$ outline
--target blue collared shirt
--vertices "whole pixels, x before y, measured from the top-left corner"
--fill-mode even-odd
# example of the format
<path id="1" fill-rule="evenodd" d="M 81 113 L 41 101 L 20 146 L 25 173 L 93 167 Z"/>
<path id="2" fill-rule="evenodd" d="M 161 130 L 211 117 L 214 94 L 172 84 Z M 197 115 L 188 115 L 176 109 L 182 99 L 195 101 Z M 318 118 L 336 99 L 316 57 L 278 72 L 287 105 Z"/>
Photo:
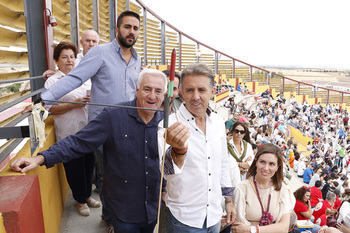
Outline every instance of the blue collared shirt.
<path id="1" fill-rule="evenodd" d="M 131 47 L 132 57 L 127 65 L 122 56 L 122 50 L 115 38 L 112 42 L 94 47 L 89 50 L 80 63 L 79 66 L 77 66 L 63 78 L 48 89 L 42 91 L 41 96 L 43 100 L 56 100 L 80 86 L 89 79 L 91 79 L 92 85 L 90 97 L 90 103 L 111 104 L 116 104 L 122 102 L 130 101 L 135 98 L 136 84 L 138 75 L 141 70 L 141 59 L 135 50 Z M 104 108 L 103 106 L 89 106 L 89 121 L 95 118 Z"/>
<path id="2" fill-rule="evenodd" d="M 136 109 L 114 108 L 105 108 L 102 112 L 83 129 L 76 134 L 67 137 L 59 141 L 49 149 L 40 153 L 45 157 L 45 163 L 48 168 L 57 163 L 66 162 L 74 158 L 81 157 L 94 150 L 99 146 L 103 144 L 104 160 L 104 188 L 111 208 L 118 219 L 126 222 L 133 223 L 151 222 L 157 219 L 157 213 L 160 179 L 159 162 L 157 140 L 157 130 L 159 121 L 162 120 L 163 113 L 157 112 L 151 121 L 146 125 L 139 116 Z M 136 99 L 130 102 L 123 103 L 121 105 L 136 106 Z"/>

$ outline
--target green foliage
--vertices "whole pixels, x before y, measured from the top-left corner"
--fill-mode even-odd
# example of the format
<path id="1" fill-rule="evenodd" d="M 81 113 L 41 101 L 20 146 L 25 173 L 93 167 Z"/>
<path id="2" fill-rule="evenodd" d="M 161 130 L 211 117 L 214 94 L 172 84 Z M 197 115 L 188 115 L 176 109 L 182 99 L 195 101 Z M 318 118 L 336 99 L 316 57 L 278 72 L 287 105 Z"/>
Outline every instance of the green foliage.
<path id="1" fill-rule="evenodd" d="M 7 89 L 6 87 L 8 93 L 15 93 L 19 92 L 19 90 L 22 84 L 20 83 L 16 83 L 12 85 L 7 87 Z"/>

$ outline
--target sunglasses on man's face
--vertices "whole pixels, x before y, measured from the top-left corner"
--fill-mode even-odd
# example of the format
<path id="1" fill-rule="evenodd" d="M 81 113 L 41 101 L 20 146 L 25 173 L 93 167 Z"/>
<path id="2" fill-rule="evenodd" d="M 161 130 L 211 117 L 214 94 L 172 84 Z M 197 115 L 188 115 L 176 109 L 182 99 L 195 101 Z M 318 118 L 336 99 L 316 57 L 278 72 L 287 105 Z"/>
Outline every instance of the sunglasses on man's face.
<path id="1" fill-rule="evenodd" d="M 243 130 L 234 129 L 236 130 L 232 130 L 237 134 L 240 133 L 241 134 L 245 134 L 245 131 Z"/>

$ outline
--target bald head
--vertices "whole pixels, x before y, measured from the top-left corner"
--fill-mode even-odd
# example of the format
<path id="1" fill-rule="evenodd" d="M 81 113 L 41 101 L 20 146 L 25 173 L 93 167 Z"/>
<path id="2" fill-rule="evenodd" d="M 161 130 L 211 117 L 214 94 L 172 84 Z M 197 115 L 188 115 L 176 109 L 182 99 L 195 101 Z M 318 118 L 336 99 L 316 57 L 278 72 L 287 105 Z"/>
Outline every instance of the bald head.
<path id="1" fill-rule="evenodd" d="M 100 44 L 100 40 L 99 36 L 97 32 L 93 30 L 87 30 L 83 32 L 82 37 L 80 41 L 81 44 L 83 48 L 83 55 L 85 56 L 89 49 L 99 44 Z"/>

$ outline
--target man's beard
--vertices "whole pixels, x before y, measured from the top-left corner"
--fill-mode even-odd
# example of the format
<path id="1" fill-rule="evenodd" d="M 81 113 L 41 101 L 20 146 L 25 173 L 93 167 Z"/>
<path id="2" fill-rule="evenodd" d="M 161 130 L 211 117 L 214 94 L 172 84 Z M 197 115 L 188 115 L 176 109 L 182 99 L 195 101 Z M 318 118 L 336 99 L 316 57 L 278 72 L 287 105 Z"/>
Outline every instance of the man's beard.
<path id="1" fill-rule="evenodd" d="M 129 35 L 126 37 L 124 39 L 119 33 L 118 36 L 118 40 L 121 45 L 122 46 L 126 48 L 131 48 L 136 42 L 137 40 L 137 36 L 136 39 L 133 35 Z M 135 38 L 135 40 L 134 41 L 130 43 L 127 41 L 127 37 L 128 37 L 131 36 L 132 36 L 133 40 Z"/>

